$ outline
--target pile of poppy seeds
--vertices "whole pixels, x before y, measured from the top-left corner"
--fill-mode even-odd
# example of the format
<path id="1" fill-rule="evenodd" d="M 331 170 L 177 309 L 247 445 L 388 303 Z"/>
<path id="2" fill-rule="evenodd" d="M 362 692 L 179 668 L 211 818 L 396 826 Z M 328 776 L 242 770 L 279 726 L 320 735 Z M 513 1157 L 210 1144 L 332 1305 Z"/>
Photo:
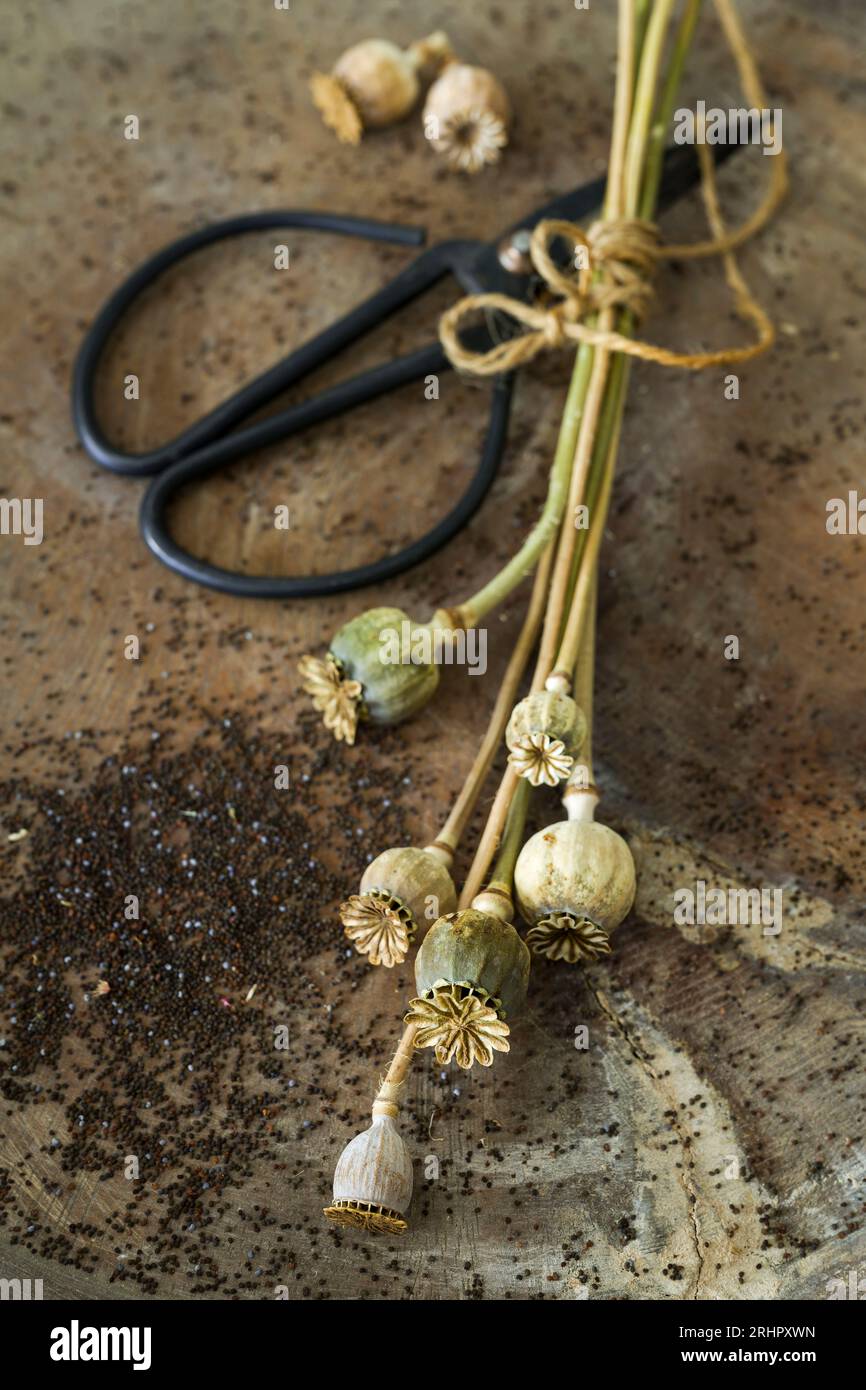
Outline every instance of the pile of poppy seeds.
<path id="1" fill-rule="evenodd" d="M 447 1278 L 442 1254 L 413 1251 L 406 1239 L 382 1240 L 328 1225 L 320 1213 L 330 1196 L 334 1160 L 348 1138 L 369 1124 L 372 1079 L 385 1071 L 412 987 L 412 967 L 373 972 L 343 938 L 335 907 L 381 846 L 411 842 L 401 807 L 426 789 L 395 733 L 369 730 L 350 756 L 304 716 L 291 739 L 249 732 L 242 716 L 193 710 L 198 736 L 176 749 L 171 731 L 182 712 L 163 699 L 154 723 L 121 742 L 88 729 L 20 744 L 19 756 L 51 770 L 43 777 L 1 781 L 5 894 L 0 900 L 0 1084 L 5 1156 L 0 1162 L 0 1239 L 27 1257 L 24 1272 L 43 1279 L 44 1297 L 103 1296 L 121 1284 L 137 1297 L 310 1299 L 346 1296 L 346 1277 L 332 1278 L 344 1264 L 356 1298 L 407 1299 Z M 455 1161 L 445 1155 L 432 1185 L 424 1156 L 437 1152 L 431 1124 L 474 1112 L 481 1092 L 522 1094 L 510 1080 L 434 1068 L 419 1058 L 418 1100 L 407 1097 L 400 1128 L 417 1153 L 414 1225 L 481 1217 L 495 1167 L 504 1181 L 509 1213 L 496 1218 L 512 1267 L 506 1297 L 565 1297 L 562 1276 L 527 1269 L 524 1235 L 537 1236 L 538 1156 L 578 1147 L 578 1133 L 567 1143 L 526 1105 L 509 1125 L 520 1152 L 513 1168 L 498 1146 L 501 1123 L 487 1112 Z M 571 1278 L 597 1292 L 599 1275 L 584 1233 L 565 1231 L 553 1259 Z M 458 1250 L 464 1299 L 485 1298 L 484 1274 Z M 565 1055 L 564 1094 L 573 1101 L 581 1083 L 571 1055 Z M 64 1269 L 62 1290 L 51 1274 Z"/>
<path id="2" fill-rule="evenodd" d="M 132 1281 L 144 1294 L 164 1294 L 165 1276 L 186 1294 L 275 1297 L 274 1289 L 289 1284 L 289 1297 L 316 1296 L 316 1287 L 292 1287 L 303 1276 L 292 1248 L 294 1190 L 306 1183 L 314 1202 L 327 1193 L 331 1174 L 311 1174 L 303 1142 L 323 1120 L 323 1077 L 329 1076 L 328 1096 L 338 1095 L 348 1070 L 374 1073 L 389 1044 L 358 1038 L 350 1007 L 338 1022 L 334 1000 L 348 997 L 368 971 L 342 939 L 333 905 L 369 859 L 368 841 L 401 843 L 406 831 L 368 760 L 355 757 L 349 784 L 332 741 L 289 761 L 228 718 L 206 725 L 188 750 L 171 752 L 167 733 L 104 757 L 84 781 L 83 764 L 99 745 L 87 731 L 44 747 L 57 776 L 49 786 L 10 781 L 1 787 L 15 885 L 4 899 L 0 1030 L 0 1080 L 7 1133 L 16 1115 L 34 1146 L 0 1174 L 0 1220 L 12 1242 L 38 1256 L 50 1297 L 50 1259 L 88 1273 L 114 1259 L 111 1281 Z M 333 867 L 324 866 L 309 822 L 327 802 Z M 289 788 L 275 787 L 277 766 L 287 767 Z"/>

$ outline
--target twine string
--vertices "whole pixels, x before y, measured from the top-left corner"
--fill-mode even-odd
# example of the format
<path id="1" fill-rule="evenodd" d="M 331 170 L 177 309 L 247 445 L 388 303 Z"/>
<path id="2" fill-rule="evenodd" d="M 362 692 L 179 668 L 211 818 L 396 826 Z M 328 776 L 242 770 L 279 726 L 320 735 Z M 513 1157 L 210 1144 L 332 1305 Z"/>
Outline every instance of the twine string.
<path id="1" fill-rule="evenodd" d="M 457 369 L 474 375 L 488 376 L 511 371 L 533 360 L 539 353 L 581 343 L 665 365 L 694 371 L 751 360 L 771 346 L 776 335 L 771 321 L 753 295 L 735 261 L 733 249 L 752 237 L 769 221 L 787 191 L 786 159 L 781 150 L 772 157 L 771 183 L 759 207 L 740 227 L 728 232 L 721 212 L 713 161 L 701 127 L 695 132 L 702 196 L 712 239 L 688 245 L 663 245 L 656 225 L 639 219 L 603 219 L 585 230 L 575 223 L 551 219 L 540 222 L 533 231 L 529 247 L 533 267 L 557 302 L 550 304 L 529 304 L 498 292 L 467 296 L 453 305 L 440 319 L 439 337 L 446 354 Z M 652 278 L 659 260 L 720 256 L 738 315 L 753 326 L 756 334 L 752 343 L 699 353 L 678 352 L 585 322 L 606 308 L 628 309 L 638 325 L 645 315 L 653 294 Z M 747 99 L 754 108 L 765 108 L 766 101 L 753 56 L 730 0 L 716 0 L 716 8 Z M 464 346 L 459 330 L 469 316 L 491 309 L 506 313 L 526 330 L 479 353 Z M 558 237 L 572 242 L 577 276 L 564 272 L 551 255 L 551 243 Z"/>

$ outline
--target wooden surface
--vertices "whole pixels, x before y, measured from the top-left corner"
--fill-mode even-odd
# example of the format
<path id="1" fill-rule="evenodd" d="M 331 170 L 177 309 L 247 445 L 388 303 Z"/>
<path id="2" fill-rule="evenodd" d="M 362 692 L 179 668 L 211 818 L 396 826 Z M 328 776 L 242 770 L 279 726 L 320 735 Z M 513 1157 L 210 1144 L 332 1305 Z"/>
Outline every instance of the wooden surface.
<path id="1" fill-rule="evenodd" d="M 602 571 L 596 741 L 605 817 L 629 836 L 639 863 L 639 901 L 610 962 L 582 975 L 537 965 L 512 1052 L 485 1074 L 442 1073 L 425 1053 L 414 1068 L 402 1127 L 418 1162 L 410 1232 L 400 1242 L 332 1231 L 320 1219 L 338 1151 L 362 1124 L 411 988 L 410 971 L 374 972 L 344 954 L 334 908 L 367 857 L 403 834 L 422 844 L 442 821 L 483 730 L 526 593 L 491 618 L 488 676 L 447 673 L 435 704 L 403 730 L 363 734 L 363 746 L 335 761 L 300 697 L 293 664 L 365 605 L 393 601 L 419 617 L 472 591 L 513 549 L 539 509 L 567 377 L 567 361 L 549 359 L 520 378 L 506 461 L 493 495 L 467 532 L 423 568 L 372 593 L 288 604 L 241 602 L 185 585 L 152 560 L 136 534 L 141 482 L 112 478 L 87 461 L 69 426 L 68 387 L 75 346 L 102 300 L 136 262 L 181 232 L 246 209 L 301 206 L 364 212 L 425 225 L 432 238 L 493 233 L 542 200 L 604 169 L 612 87 L 613 6 L 352 4 L 132 4 L 72 0 L 58 8 L 24 4 L 5 15 L 3 147 L 2 496 L 45 498 L 45 539 L 39 548 L 3 536 L 3 917 L 9 992 L 24 991 L 22 1018 L 2 1006 L 6 1038 L 39 1012 L 18 951 L 22 913 L 39 914 L 34 864 L 72 863 L 75 818 L 122 795 L 120 766 L 160 735 L 166 778 L 197 765 L 204 798 L 227 776 L 270 789 L 274 763 L 291 763 L 297 868 L 288 886 L 261 850 L 262 920 L 283 912 L 293 942 L 253 1000 L 261 1038 L 285 1021 L 291 1045 L 268 1070 L 269 1115 L 242 1174 L 203 1207 L 202 1233 L 164 1222 L 178 1168 L 146 1169 L 128 1222 L 124 1148 L 108 1134 L 98 1159 L 76 1161 L 72 1139 L 91 1063 L 74 1025 L 58 1040 L 55 1060 L 13 1075 L 4 1061 L 0 1276 L 44 1278 L 45 1297 L 257 1297 L 407 1299 L 826 1298 L 828 1280 L 863 1268 L 863 1163 L 864 539 L 825 533 L 826 500 L 865 485 L 863 462 L 862 113 L 857 2 L 743 4 L 773 104 L 782 106 L 794 188 L 780 219 L 741 259 L 751 283 L 782 329 L 773 355 L 741 370 L 739 401 L 725 400 L 722 376 L 635 370 Z M 470 476 L 484 429 L 487 389 L 446 377 L 435 403 L 416 388 L 248 461 L 181 500 L 175 530 L 196 552 L 253 571 L 330 569 L 382 554 L 426 529 Z M 290 271 L 273 269 L 273 235 L 216 248 L 160 284 L 117 336 L 102 373 L 101 410 L 111 436 L 139 450 L 165 438 L 395 272 L 406 252 L 289 233 Z M 346 150 L 318 124 L 305 81 L 351 41 L 378 33 L 405 42 L 440 24 L 464 56 L 490 65 L 507 84 L 519 119 L 503 166 L 472 183 L 445 173 L 423 141 L 417 119 Z M 672 346 L 715 346 L 740 333 L 717 267 L 706 263 L 664 273 L 650 331 Z M 784 889 L 783 929 L 674 926 L 672 891 L 700 880 Z M 254 1114 L 263 1056 L 247 1041 L 214 1073 L 210 1142 L 234 1144 L 229 1092 Z M 683 96 L 736 105 L 736 85 L 707 15 Z M 93 930 L 91 988 L 121 891 L 151 893 L 122 881 L 70 898 L 82 941 Z M 449 286 L 353 355 L 353 367 L 429 340 Z M 765 161 L 753 151 L 723 173 L 728 218 L 746 215 Z M 674 240 L 703 234 L 694 198 L 664 218 Z M 55 829 L 40 811 L 61 786 L 76 812 Z M 269 524 L 277 503 L 291 507 L 289 534 Z M 215 893 L 208 922 L 225 932 L 224 900 Z M 141 400 L 123 401 L 123 377 L 140 376 Z M 142 637 L 141 661 L 124 660 L 125 635 Z M 140 116 L 140 140 L 123 140 L 123 118 Z M 739 636 L 740 661 L 724 661 L 726 635 Z M 79 975 L 63 985 L 84 1016 Z M 171 903 L 160 920 L 169 964 Z"/>

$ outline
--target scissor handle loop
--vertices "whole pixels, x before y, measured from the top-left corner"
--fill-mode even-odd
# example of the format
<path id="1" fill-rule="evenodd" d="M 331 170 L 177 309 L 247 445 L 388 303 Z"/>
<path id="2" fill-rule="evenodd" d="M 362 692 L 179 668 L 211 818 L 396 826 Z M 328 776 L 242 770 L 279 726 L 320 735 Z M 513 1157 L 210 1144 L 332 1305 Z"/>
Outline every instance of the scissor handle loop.
<path id="1" fill-rule="evenodd" d="M 167 443 L 147 453 L 127 454 L 110 445 L 96 418 L 94 385 L 97 368 L 107 341 L 131 303 L 166 270 L 199 249 L 239 234 L 281 227 L 317 230 L 403 245 L 419 245 L 425 237 L 420 229 L 366 219 L 316 212 L 273 210 L 231 218 L 181 237 L 147 260 L 112 294 L 95 319 L 80 348 L 73 375 L 72 406 L 74 425 L 86 451 L 100 465 L 120 475 L 153 477 L 140 508 L 140 525 L 146 544 L 164 564 L 188 579 L 237 596 L 282 598 L 327 595 L 381 582 L 420 562 L 446 544 L 470 519 L 493 482 L 504 447 L 513 379 L 505 377 L 494 385 L 489 425 L 476 475 L 454 508 L 426 534 L 401 551 L 367 565 L 327 575 L 277 577 L 236 574 L 189 555 L 169 534 L 166 519 L 167 506 L 177 490 L 238 458 L 427 374 L 447 370 L 450 365 L 438 343 L 363 373 L 315 397 L 237 431 L 234 427 L 438 280 L 451 269 L 447 244 L 422 253 L 380 290 L 235 393 Z"/>

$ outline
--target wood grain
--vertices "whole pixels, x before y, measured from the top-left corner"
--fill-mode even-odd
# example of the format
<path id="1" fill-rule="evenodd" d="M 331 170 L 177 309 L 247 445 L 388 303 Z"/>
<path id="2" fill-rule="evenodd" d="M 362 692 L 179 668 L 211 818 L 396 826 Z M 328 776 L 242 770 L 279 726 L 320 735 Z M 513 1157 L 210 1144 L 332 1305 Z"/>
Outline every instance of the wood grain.
<path id="1" fill-rule="evenodd" d="M 403 1130 L 418 1159 L 411 1230 L 400 1244 L 332 1233 L 320 1219 L 337 1153 L 361 1123 L 398 1030 L 411 979 L 342 962 L 334 908 L 346 862 L 334 838 L 332 805 L 352 802 L 353 753 L 312 792 L 306 811 L 336 887 L 321 911 L 322 946 L 297 979 L 269 981 L 269 1006 L 294 1023 L 287 1065 L 307 1085 L 334 1063 L 323 1093 L 296 1093 L 308 1132 L 286 1121 L 216 1223 L 224 1296 L 274 1297 L 265 1227 L 248 1268 L 245 1211 L 265 1203 L 291 1235 L 291 1298 L 825 1298 L 827 1280 L 864 1266 L 863 1197 L 864 614 L 866 541 L 825 532 L 826 500 L 863 489 L 862 85 L 857 57 L 860 5 L 757 2 L 746 15 L 773 103 L 782 106 L 794 190 L 778 222 L 741 257 L 750 282 L 782 330 L 773 354 L 741 370 L 739 400 L 726 400 L 722 375 L 635 370 L 602 569 L 595 744 L 604 815 L 631 837 L 639 863 L 639 901 L 610 962 L 583 975 L 538 968 L 511 1053 L 484 1075 L 441 1074 L 426 1055 L 414 1067 Z M 71 794 L 86 798 L 90 765 L 146 732 L 170 688 L 172 746 L 188 747 L 207 716 L 242 720 L 304 773 L 326 737 L 304 722 L 293 662 L 368 602 L 393 602 L 422 617 L 481 583 L 517 544 L 539 510 L 569 367 L 546 359 L 520 378 L 505 465 L 492 497 L 466 533 L 424 567 L 374 593 L 292 604 L 242 602 L 183 585 L 142 548 L 135 521 L 142 484 L 103 474 L 86 459 L 69 426 L 68 385 L 77 342 L 101 301 L 136 262 L 184 230 L 242 210 L 283 205 L 357 211 L 426 225 L 431 238 L 493 234 L 540 201 L 604 170 L 612 91 L 613 7 L 549 5 L 332 3 L 280 12 L 218 0 L 186 5 L 70 2 L 10 10 L 4 65 L 3 304 L 0 496 L 44 498 L 44 544 L 1 536 L 5 773 L 46 788 L 70 775 L 48 740 L 85 733 Z M 384 554 L 427 528 L 469 478 L 485 428 L 487 388 L 447 377 L 435 403 L 416 387 L 235 467 L 178 503 L 175 529 L 193 551 L 252 572 L 328 569 Z M 136 449 L 165 438 L 395 272 L 407 253 L 291 233 L 291 270 L 274 270 L 272 236 L 212 249 L 152 291 L 115 340 L 102 372 L 101 411 L 113 437 Z M 472 182 L 444 172 L 412 120 L 346 150 L 318 124 L 305 79 L 352 41 L 378 33 L 405 42 L 441 25 L 467 59 L 486 62 L 506 83 L 518 118 L 502 168 Z M 89 1169 L 60 1184 L 48 1137 L 68 1124 L 59 1105 L 13 1105 L 4 1091 L 2 1276 L 44 1277 L 47 1297 L 141 1297 L 139 1284 L 110 1282 L 119 1244 L 103 1234 L 129 1195 L 121 1170 L 104 1182 Z M 366 736 L 378 786 L 420 844 L 444 817 L 479 739 L 527 599 L 525 590 L 491 619 L 487 678 L 447 673 L 435 705 L 401 732 Z M 739 333 L 718 267 L 693 264 L 660 279 L 652 336 L 683 349 L 719 345 Z M 697 881 L 783 889 L 783 930 L 675 926 L 672 892 Z M 351 355 L 353 368 L 426 342 L 454 289 L 444 288 Z M 684 97 L 736 105 L 735 85 L 705 17 Z M 2 807 L 3 914 L 10 929 L 27 875 L 27 845 L 9 844 L 23 807 Z M 729 221 L 749 211 L 764 162 L 756 150 L 725 167 L 721 187 Z M 46 1258 L 28 1231 L 30 1212 L 88 1254 L 83 1268 Z M 666 215 L 665 232 L 678 241 L 703 234 L 697 198 Z M 203 1297 L 184 1263 L 157 1279 L 160 1296 Z M 336 1006 L 343 1040 L 364 1039 L 368 1055 L 337 1058 L 323 1017 Z M 82 1061 L 70 1045 L 59 1064 L 70 1086 Z M 143 635 L 142 661 L 123 660 L 127 633 Z M 269 524 L 276 504 L 290 505 L 290 533 Z M 123 401 L 126 373 L 141 377 L 141 400 Z M 121 138 L 126 114 L 140 115 L 141 139 Z M 723 659 L 725 635 L 739 636 L 740 660 Z M 147 1256 L 148 1227 L 123 1239 Z"/>

